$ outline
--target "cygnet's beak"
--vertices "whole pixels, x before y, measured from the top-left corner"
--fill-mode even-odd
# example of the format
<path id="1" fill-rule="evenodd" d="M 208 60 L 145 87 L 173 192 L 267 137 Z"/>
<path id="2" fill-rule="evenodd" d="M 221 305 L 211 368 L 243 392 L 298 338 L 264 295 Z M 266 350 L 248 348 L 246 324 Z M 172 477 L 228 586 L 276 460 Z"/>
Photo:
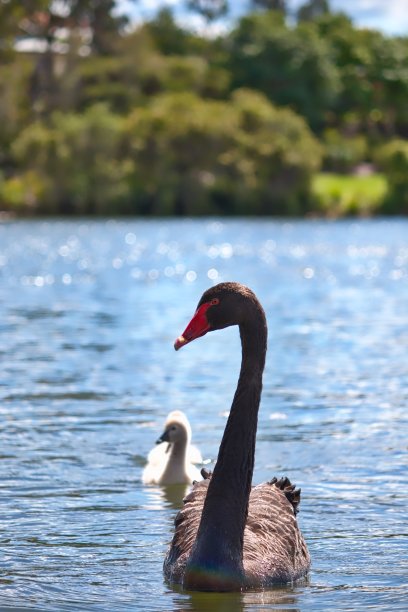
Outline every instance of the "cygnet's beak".
<path id="1" fill-rule="evenodd" d="M 161 436 L 156 440 L 156 444 L 159 444 L 163 442 L 170 442 L 169 437 L 169 431 L 167 430 L 165 430 Z"/>

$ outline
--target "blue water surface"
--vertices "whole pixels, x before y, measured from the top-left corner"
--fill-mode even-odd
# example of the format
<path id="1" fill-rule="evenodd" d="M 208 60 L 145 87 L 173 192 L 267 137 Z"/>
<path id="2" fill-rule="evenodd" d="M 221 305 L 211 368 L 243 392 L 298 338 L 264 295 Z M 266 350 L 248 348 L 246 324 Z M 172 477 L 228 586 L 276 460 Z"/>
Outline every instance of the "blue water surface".
<path id="1" fill-rule="evenodd" d="M 45 610 L 253 611 L 258 610 L 408 610 L 407 520 L 408 516 L 408 223 L 407 219 L 354 221 L 203 220 L 17 221 L 0 223 L 0 609 Z M 188 322 L 204 289 L 225 279 L 249 284 L 265 307 L 269 328 L 268 352 L 258 430 L 254 484 L 284 474 L 303 489 L 299 520 L 311 553 L 313 564 L 309 580 L 299 585 L 241 594 L 195 594 L 172 588 L 163 580 L 162 563 L 183 492 L 142 485 L 141 477 L 145 459 L 160 432 L 168 411 L 185 410 L 193 426 L 193 439 L 210 467 L 215 461 L 240 366 L 240 344 L 236 327 L 210 334 L 175 354 L 172 343 Z"/>

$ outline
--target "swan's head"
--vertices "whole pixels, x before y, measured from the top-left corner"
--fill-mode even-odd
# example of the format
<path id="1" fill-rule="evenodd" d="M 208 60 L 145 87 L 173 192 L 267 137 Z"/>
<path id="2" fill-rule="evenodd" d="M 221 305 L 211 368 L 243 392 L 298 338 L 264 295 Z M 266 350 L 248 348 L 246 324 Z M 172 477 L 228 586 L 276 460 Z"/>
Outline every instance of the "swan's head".
<path id="1" fill-rule="evenodd" d="M 231 282 L 221 283 L 205 291 L 198 304 L 195 314 L 181 336 L 176 339 L 174 346 L 176 351 L 186 344 L 204 335 L 208 332 L 243 323 L 250 310 L 255 307 L 259 309 L 260 305 L 254 293 L 247 287 L 238 283 Z"/>
<path id="2" fill-rule="evenodd" d="M 165 423 L 165 428 L 163 433 L 156 442 L 158 444 L 165 442 L 172 444 L 182 443 L 187 444 L 191 438 L 191 427 L 187 418 L 183 412 L 179 411 L 173 411 L 168 416 Z"/>

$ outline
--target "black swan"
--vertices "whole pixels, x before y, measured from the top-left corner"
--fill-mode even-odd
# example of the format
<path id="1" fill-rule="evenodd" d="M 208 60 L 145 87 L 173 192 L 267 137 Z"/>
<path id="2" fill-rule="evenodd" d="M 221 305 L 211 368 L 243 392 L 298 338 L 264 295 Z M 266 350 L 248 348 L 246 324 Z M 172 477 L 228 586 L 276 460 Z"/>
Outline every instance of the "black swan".
<path id="1" fill-rule="evenodd" d="M 242 347 L 242 361 L 238 383 L 213 473 L 202 470 L 204 480 L 195 483 L 192 490 L 183 501 L 184 505 L 175 520 L 175 532 L 164 562 L 164 573 L 169 582 L 181 584 L 186 589 L 208 591 L 231 591 L 289 583 L 306 576 L 310 566 L 310 555 L 295 518 L 301 495 L 287 478 L 275 479 L 252 488 L 257 421 L 267 343 L 267 327 L 264 311 L 255 295 L 249 288 L 237 283 L 220 283 L 205 292 L 199 302 L 195 314 L 182 335 L 174 342 L 176 350 L 208 332 L 234 325 L 239 325 Z"/>
<path id="2" fill-rule="evenodd" d="M 191 484 L 195 480 L 200 478 L 200 473 L 194 463 L 202 463 L 201 454 L 197 447 L 190 444 L 192 434 L 190 424 L 186 416 L 183 412 L 177 410 L 169 413 L 166 420 L 163 433 L 156 442 L 157 446 L 150 451 L 148 457 L 148 462 L 144 469 L 142 478 L 144 484 L 170 485 L 175 484 Z"/>

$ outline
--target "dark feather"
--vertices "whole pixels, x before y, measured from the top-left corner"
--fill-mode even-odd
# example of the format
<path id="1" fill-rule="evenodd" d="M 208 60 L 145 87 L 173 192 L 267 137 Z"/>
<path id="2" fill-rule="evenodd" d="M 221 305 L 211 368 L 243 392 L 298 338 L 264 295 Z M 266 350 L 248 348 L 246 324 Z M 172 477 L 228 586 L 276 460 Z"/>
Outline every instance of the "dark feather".
<path id="1" fill-rule="evenodd" d="M 252 488 L 249 501 L 248 515 L 244 535 L 243 562 L 246 578 L 251 587 L 260 587 L 291 582 L 304 575 L 310 566 L 310 557 L 304 540 L 297 523 L 296 516 L 300 500 L 300 490 L 295 488 L 287 478 L 274 479 L 269 482 L 261 484 Z M 171 582 L 182 583 L 186 564 L 197 534 L 204 502 L 211 476 L 211 472 L 204 470 L 206 479 L 195 484 L 192 490 L 183 501 L 185 507 L 176 515 L 174 536 L 164 563 L 164 573 Z"/>

